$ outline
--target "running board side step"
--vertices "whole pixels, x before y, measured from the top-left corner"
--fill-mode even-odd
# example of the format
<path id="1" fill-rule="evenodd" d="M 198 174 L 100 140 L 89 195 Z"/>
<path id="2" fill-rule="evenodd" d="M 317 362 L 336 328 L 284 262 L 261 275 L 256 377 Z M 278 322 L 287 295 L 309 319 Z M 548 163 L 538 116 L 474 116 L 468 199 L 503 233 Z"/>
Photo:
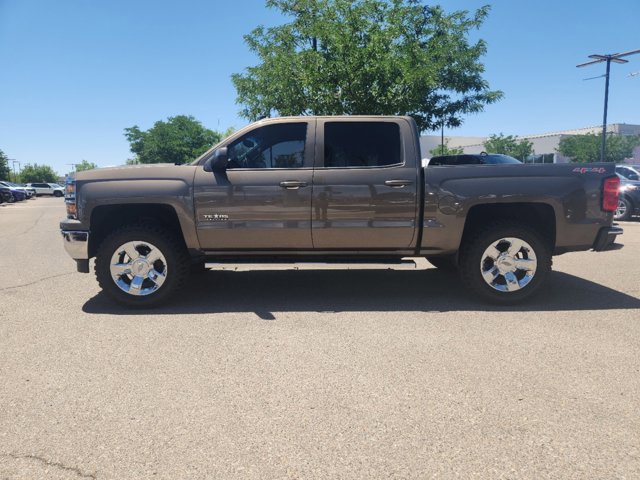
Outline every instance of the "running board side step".
<path id="1" fill-rule="evenodd" d="M 413 270 L 427 268 L 418 264 L 423 262 L 427 265 L 426 260 L 405 258 L 407 259 L 376 261 L 371 259 L 367 260 L 360 259 L 359 261 L 349 260 L 338 260 L 329 262 L 309 261 L 285 262 L 271 261 L 256 263 L 254 258 L 253 263 L 249 262 L 225 261 L 209 262 L 205 262 L 205 268 L 219 270 L 240 270 L 244 271 L 253 270 L 334 270 L 339 269 L 352 270 L 375 269 Z"/>

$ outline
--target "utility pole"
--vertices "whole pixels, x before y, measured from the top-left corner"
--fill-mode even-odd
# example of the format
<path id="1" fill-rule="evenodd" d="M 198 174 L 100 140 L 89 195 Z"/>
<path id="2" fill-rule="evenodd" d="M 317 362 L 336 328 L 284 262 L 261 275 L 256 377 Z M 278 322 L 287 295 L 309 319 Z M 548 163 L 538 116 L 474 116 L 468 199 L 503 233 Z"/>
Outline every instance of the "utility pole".
<path id="1" fill-rule="evenodd" d="M 603 119 L 602 138 L 600 159 L 603 163 L 605 160 L 606 146 L 606 128 L 608 104 L 609 83 L 610 77 L 610 68 L 611 62 L 622 64 L 629 62 L 621 58 L 635 54 L 640 53 L 640 49 L 632 51 L 621 53 L 601 55 L 599 54 L 594 54 L 587 56 L 595 60 L 576 65 L 576 67 L 583 67 L 602 62 L 606 62 L 606 72 L 604 76 L 606 77 L 605 88 L 604 111 Z"/>
<path id="2" fill-rule="evenodd" d="M 73 166 L 72 167 L 73 172 L 75 172 L 76 166 L 79 164 L 75 163 L 69 163 L 65 165 Z"/>
<path id="3" fill-rule="evenodd" d="M 12 162 L 13 171 L 14 175 L 14 183 L 18 183 L 17 181 L 17 177 L 15 167 L 16 162 L 18 165 L 18 171 L 20 171 L 21 167 L 21 162 L 18 161 L 14 159 L 7 159 Z"/>

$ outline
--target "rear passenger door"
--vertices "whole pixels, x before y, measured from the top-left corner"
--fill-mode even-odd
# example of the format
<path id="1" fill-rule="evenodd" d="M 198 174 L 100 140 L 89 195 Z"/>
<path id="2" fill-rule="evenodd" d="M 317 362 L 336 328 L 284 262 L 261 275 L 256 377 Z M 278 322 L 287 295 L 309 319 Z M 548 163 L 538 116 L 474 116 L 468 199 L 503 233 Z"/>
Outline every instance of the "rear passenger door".
<path id="1" fill-rule="evenodd" d="M 412 138 L 412 125 L 405 119 L 394 118 L 369 120 L 355 117 L 351 119 L 318 119 L 316 134 L 316 146 L 312 201 L 312 236 L 314 248 L 322 250 L 394 250 L 412 248 L 416 231 L 417 205 L 417 167 L 415 163 L 418 156 L 414 142 L 406 142 L 402 139 Z"/>

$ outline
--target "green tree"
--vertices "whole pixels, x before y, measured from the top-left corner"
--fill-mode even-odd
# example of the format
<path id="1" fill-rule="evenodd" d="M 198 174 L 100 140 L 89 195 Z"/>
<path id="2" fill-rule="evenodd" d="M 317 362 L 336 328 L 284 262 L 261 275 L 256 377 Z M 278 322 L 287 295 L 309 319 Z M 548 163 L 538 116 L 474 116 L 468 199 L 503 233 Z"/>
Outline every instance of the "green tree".
<path id="1" fill-rule="evenodd" d="M 488 15 L 489 5 L 474 12 L 458 11 L 448 14 L 440 7 L 422 5 L 419 0 L 266 0 L 267 6 L 278 10 L 292 18 L 291 22 L 271 28 L 258 27 L 244 37 L 249 49 L 259 57 L 259 65 L 247 68 L 244 73 L 231 75 L 238 94 L 237 103 L 244 105 L 241 115 L 251 120 L 277 115 L 396 114 L 413 116 L 422 132 L 440 126 L 456 127 L 462 123 L 464 114 L 481 112 L 485 106 L 500 99 L 503 92 L 490 90 L 487 81 L 483 79 L 484 67 L 480 60 L 487 50 L 484 40 L 472 42 L 468 38 L 471 31 L 479 28 Z"/>
<path id="2" fill-rule="evenodd" d="M 485 150 L 489 153 L 494 153 L 508 155 L 523 161 L 530 155 L 533 154 L 533 143 L 525 139 L 519 140 L 513 135 L 506 136 L 501 133 L 498 135 L 492 135 L 483 143 Z"/>
<path id="3" fill-rule="evenodd" d="M 9 159 L 7 155 L 1 150 L 0 151 L 0 180 L 9 180 L 11 171 L 9 165 Z"/>
<path id="4" fill-rule="evenodd" d="M 236 128 L 232 126 L 230 127 L 228 127 L 225 131 L 221 133 L 221 140 L 226 138 L 230 136 L 234 133 L 236 132 Z"/>
<path id="5" fill-rule="evenodd" d="M 98 168 L 98 166 L 94 163 L 83 159 L 80 163 L 75 165 L 75 171 L 77 172 L 94 169 Z"/>
<path id="6" fill-rule="evenodd" d="M 607 137 L 605 159 L 608 162 L 612 162 L 619 163 L 633 156 L 633 152 L 636 147 L 640 145 L 640 135 L 635 136 L 621 135 L 611 135 Z"/>
<path id="7" fill-rule="evenodd" d="M 166 121 L 158 121 L 148 131 L 143 131 L 137 126 L 125 128 L 125 136 L 129 142 L 131 152 L 135 154 L 134 158 L 126 162 L 130 164 L 141 163 L 145 164 L 152 163 L 171 163 L 182 164 L 192 161 L 221 139 L 220 133 L 207 129 L 192 116 L 179 115 L 174 117 L 170 117 Z"/>
<path id="8" fill-rule="evenodd" d="M 429 152 L 431 156 L 446 155 L 459 155 L 464 153 L 464 149 L 461 147 L 449 147 L 449 140 L 445 138 L 444 145 L 439 145 L 431 150 Z"/>
<path id="9" fill-rule="evenodd" d="M 571 161 L 581 163 L 598 162 L 601 158 L 601 144 L 602 138 L 600 134 L 586 134 L 584 135 L 578 135 L 562 137 L 557 150 L 560 154 L 571 159 Z M 618 163 L 623 161 L 624 159 L 632 156 L 634 148 L 640 145 L 640 136 L 607 135 L 606 146 L 605 161 Z"/>
<path id="10" fill-rule="evenodd" d="M 50 166 L 44 165 L 39 165 L 36 163 L 32 165 L 30 164 L 25 165 L 20 174 L 20 180 L 22 183 L 43 182 L 57 182 L 59 177 L 57 173 Z"/>

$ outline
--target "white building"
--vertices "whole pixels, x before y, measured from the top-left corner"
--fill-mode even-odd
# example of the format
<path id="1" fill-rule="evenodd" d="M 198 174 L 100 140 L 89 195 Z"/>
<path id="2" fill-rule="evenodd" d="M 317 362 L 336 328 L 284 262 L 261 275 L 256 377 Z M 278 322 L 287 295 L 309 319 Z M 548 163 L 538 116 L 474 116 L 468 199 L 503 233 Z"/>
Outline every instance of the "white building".
<path id="1" fill-rule="evenodd" d="M 602 125 L 571 130 L 541 134 L 517 136 L 516 139 L 526 139 L 532 143 L 537 162 L 552 163 L 568 163 L 569 159 L 560 155 L 557 150 L 561 138 L 576 135 L 582 135 L 591 133 L 602 134 Z M 484 149 L 483 142 L 488 139 L 484 137 L 471 137 L 445 136 L 444 138 L 449 147 L 461 147 L 465 153 L 481 153 Z M 425 135 L 420 138 L 421 149 L 423 158 L 431 157 L 430 151 L 440 146 L 442 138 L 438 135 Z M 607 133 L 623 135 L 640 135 L 640 125 L 622 124 L 609 124 L 607 128 Z M 640 146 L 634 150 L 633 158 L 626 161 L 636 164 L 640 164 Z"/>

